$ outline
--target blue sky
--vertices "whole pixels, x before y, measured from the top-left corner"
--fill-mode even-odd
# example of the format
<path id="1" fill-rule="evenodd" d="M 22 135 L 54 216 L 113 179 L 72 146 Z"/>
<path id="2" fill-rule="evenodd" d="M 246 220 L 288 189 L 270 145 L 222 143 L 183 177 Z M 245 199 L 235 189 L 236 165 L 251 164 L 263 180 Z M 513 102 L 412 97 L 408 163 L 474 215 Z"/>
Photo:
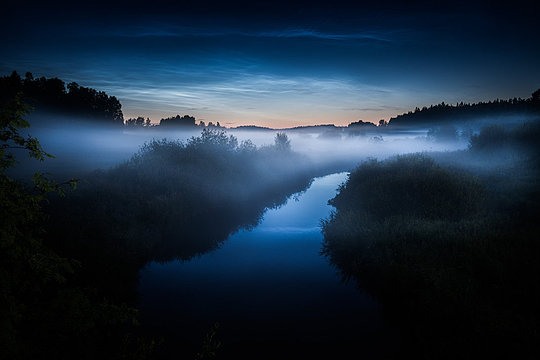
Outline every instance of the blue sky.
<path id="1" fill-rule="evenodd" d="M 15 70 L 23 74 L 29 70 L 37 76 L 57 77 L 102 90 L 121 99 L 125 117 L 148 116 L 154 121 L 176 114 L 190 114 L 201 120 L 236 126 L 249 124 L 276 127 L 330 123 L 342 125 L 361 119 L 375 122 L 415 108 L 442 102 L 475 101 L 514 97 L 527 97 L 540 86 L 540 45 L 533 10 L 516 3 L 511 7 L 469 2 L 433 5 L 420 1 L 403 6 L 398 2 L 384 1 L 376 4 L 361 2 L 352 7 L 339 2 L 323 5 L 313 2 L 244 2 L 212 3 L 159 1 L 148 3 L 134 1 L 126 5 L 102 1 L 81 5 L 57 2 L 37 5 L 9 2 L 1 30 L 5 34 L 0 41 L 4 54 L 0 59 L 0 71 L 5 74 Z"/>

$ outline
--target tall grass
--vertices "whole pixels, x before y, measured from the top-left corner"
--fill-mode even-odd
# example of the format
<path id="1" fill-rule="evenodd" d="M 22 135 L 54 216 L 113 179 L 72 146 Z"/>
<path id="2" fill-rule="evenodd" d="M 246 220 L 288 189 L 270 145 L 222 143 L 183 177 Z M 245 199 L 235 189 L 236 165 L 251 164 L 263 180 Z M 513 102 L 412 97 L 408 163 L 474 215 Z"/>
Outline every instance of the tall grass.
<path id="1" fill-rule="evenodd" d="M 382 162 L 371 160 L 359 166 L 330 202 L 337 209 L 323 224 L 324 242 L 323 253 L 341 270 L 344 277 L 351 278 L 370 291 L 383 303 L 389 316 L 403 328 L 408 346 L 403 357 L 437 359 L 486 357 L 509 358 L 540 354 L 537 345 L 540 341 L 538 304 L 540 300 L 540 287 L 538 282 L 540 253 L 538 223 L 526 220 L 538 213 L 540 201 L 535 181 L 519 191 L 528 191 L 526 199 L 519 193 L 509 205 L 509 194 L 490 187 L 486 181 L 496 175 L 478 177 L 456 168 L 441 166 L 424 154 L 414 154 L 395 158 Z"/>

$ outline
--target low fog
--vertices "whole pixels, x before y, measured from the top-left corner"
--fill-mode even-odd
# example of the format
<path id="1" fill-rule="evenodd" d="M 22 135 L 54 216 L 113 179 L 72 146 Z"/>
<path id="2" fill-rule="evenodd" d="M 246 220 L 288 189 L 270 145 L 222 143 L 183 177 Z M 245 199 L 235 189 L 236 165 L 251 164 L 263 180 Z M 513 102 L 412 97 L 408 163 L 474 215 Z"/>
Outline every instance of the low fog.
<path id="1" fill-rule="evenodd" d="M 346 127 L 324 126 L 312 126 L 288 129 L 214 128 L 235 137 L 239 143 L 247 141 L 259 148 L 272 145 L 277 133 L 286 133 L 293 151 L 304 156 L 309 165 L 328 173 L 351 170 L 368 158 L 384 159 L 399 154 L 425 152 L 442 154 L 468 148 L 471 136 L 479 133 L 482 128 L 495 124 L 510 130 L 530 120 L 521 115 L 490 118 L 485 117 L 453 125 L 436 125 L 432 127 L 414 128 L 401 128 L 396 126 L 374 127 L 352 131 Z M 83 177 L 86 173 L 98 169 L 108 169 L 129 160 L 144 144 L 154 140 L 165 139 L 185 143 L 190 139 L 201 135 L 202 128 L 186 129 L 162 128 L 155 126 L 147 128 L 111 127 L 71 118 L 64 118 L 54 115 L 33 114 L 29 119 L 32 126 L 26 130 L 27 134 L 38 138 L 44 150 L 53 156 L 42 162 L 27 158 L 22 152 L 17 158 L 18 162 L 16 177 L 27 178 L 36 171 L 43 172 L 57 180 L 75 177 Z"/>
<path id="2" fill-rule="evenodd" d="M 538 152 L 528 150 L 536 146 L 540 122 L 536 120 L 525 125 L 527 119 L 516 116 L 503 123 L 499 117 L 487 128 L 482 120 L 475 124 L 443 124 L 426 127 L 408 127 L 363 125 L 356 127 L 315 126 L 281 130 L 255 129 L 194 128 L 190 131 L 157 126 L 153 127 L 102 126 L 73 119 L 41 118 L 34 115 L 26 133 L 39 139 L 44 150 L 55 156 L 42 162 L 29 159 L 23 151 L 17 154 L 18 165 L 9 170 L 27 181 L 36 170 L 61 183 L 73 178 L 77 179 L 77 190 L 49 194 L 42 207 L 47 221 L 43 226 L 44 243 L 63 257 L 76 260 L 81 266 L 76 272 L 84 289 L 95 289 L 115 303 L 136 303 L 139 272 L 151 262 L 188 261 L 220 248 L 232 233 L 258 226 L 268 209 L 282 207 L 288 200 L 307 191 L 317 177 L 334 173 L 350 172 L 340 192 L 351 183 L 367 181 L 366 191 L 360 195 L 364 200 L 371 195 L 372 201 L 368 207 L 370 213 L 379 208 L 379 216 L 372 216 L 374 227 L 366 227 L 366 215 L 361 208 L 354 216 L 338 218 L 339 204 L 325 197 L 321 203 L 330 202 L 336 210 L 329 220 L 321 219 L 325 252 L 332 264 L 350 279 L 344 259 L 363 259 L 349 256 L 363 247 L 348 239 L 332 248 L 329 225 L 336 218 L 335 234 L 357 234 L 350 230 L 381 229 L 383 235 L 407 228 L 419 232 L 420 239 L 432 238 L 431 230 L 446 236 L 429 243 L 444 246 L 433 250 L 429 246 L 419 259 L 433 259 L 434 254 L 449 254 L 447 269 L 462 269 L 462 262 L 454 263 L 452 245 L 457 241 L 467 240 L 465 258 L 470 244 L 484 243 L 471 237 L 484 228 L 487 237 L 499 235 L 500 219 L 506 219 L 503 228 L 509 235 L 499 248 L 485 247 L 497 256 L 513 248 L 514 230 L 535 222 L 533 216 L 536 212 Z M 456 223 L 452 218 L 420 223 L 405 216 L 381 222 L 388 209 L 412 207 L 417 203 L 404 196 L 407 188 L 420 191 L 423 201 L 418 208 L 419 213 L 427 206 L 429 215 L 446 210 L 453 215 L 461 213 Z M 473 199 L 470 207 L 478 212 L 460 212 L 460 198 Z M 429 268 L 406 253 L 401 259 L 412 259 L 412 270 Z M 403 247 L 402 236 L 396 236 L 397 250 L 418 249 L 417 243 Z M 524 264 L 536 264 L 525 251 L 508 257 L 514 259 L 525 258 Z M 368 159 L 385 160 L 397 154 L 424 153 L 377 163 Z M 530 235 L 522 236 L 521 244 L 537 235 L 536 229 L 530 226 Z M 355 206 L 362 203 L 352 194 L 345 199 Z M 407 284 L 396 287 L 389 281 L 392 290 L 414 288 Z M 412 278 L 399 272 L 395 278 L 400 281 Z M 497 297 L 481 295 L 475 303 Z M 362 166 L 375 168 L 375 172 L 362 172 Z M 390 263 L 389 269 L 408 269 L 409 265 L 397 267 Z M 343 250 L 344 255 L 328 252 L 334 248 Z M 455 283 L 456 276 L 437 284 Z M 524 278 L 520 271 L 509 280 Z M 373 278 L 385 281 L 379 271 Z M 476 187 L 476 177 L 481 179 L 482 187 Z M 440 271 L 429 278 L 440 279 Z M 485 284 L 486 280 L 479 276 L 478 284 Z M 411 304 L 423 304 L 423 301 L 406 301 Z M 446 167 L 441 171 L 431 163 Z M 382 255 L 397 253 L 391 249 Z M 394 299 L 405 298 L 399 292 Z M 372 239 L 361 234 L 358 239 Z M 45 324 L 45 334 L 52 327 Z M 465 271 L 465 279 L 473 272 Z"/>

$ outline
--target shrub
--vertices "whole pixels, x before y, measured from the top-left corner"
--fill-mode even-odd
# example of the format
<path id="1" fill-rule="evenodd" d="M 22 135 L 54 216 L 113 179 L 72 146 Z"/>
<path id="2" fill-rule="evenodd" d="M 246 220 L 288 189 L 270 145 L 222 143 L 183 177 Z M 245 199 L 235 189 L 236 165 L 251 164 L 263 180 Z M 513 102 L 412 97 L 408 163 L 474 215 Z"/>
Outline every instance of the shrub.
<path id="1" fill-rule="evenodd" d="M 353 209 L 358 212 L 364 212 L 377 219 L 384 219 L 396 215 L 435 219 L 459 219 L 472 215 L 478 211 L 482 203 L 483 190 L 477 179 L 470 175 L 454 170 L 445 169 L 436 164 L 432 159 L 422 154 L 396 156 L 393 160 L 382 162 L 375 160 L 371 160 L 362 164 L 351 174 L 347 183 L 341 187 L 339 193 L 330 203 L 341 210 L 348 210 Z"/>
<path id="2" fill-rule="evenodd" d="M 382 302 L 387 312 L 404 330 L 404 337 L 415 357 L 441 359 L 487 357 L 522 357 L 529 353 L 538 355 L 539 329 L 540 320 L 536 310 L 540 297 L 537 276 L 540 272 L 540 245 L 537 241 L 539 230 L 533 214 L 538 214 L 540 200 L 535 185 L 527 195 L 484 191 L 481 181 L 468 174 L 440 166 L 423 154 L 398 157 L 384 162 L 372 160 L 363 164 L 351 174 L 348 182 L 341 187 L 338 194 L 331 202 L 337 209 L 323 224 L 324 239 L 323 252 L 345 277 L 354 279 Z M 482 204 L 490 204 L 489 212 Z"/>

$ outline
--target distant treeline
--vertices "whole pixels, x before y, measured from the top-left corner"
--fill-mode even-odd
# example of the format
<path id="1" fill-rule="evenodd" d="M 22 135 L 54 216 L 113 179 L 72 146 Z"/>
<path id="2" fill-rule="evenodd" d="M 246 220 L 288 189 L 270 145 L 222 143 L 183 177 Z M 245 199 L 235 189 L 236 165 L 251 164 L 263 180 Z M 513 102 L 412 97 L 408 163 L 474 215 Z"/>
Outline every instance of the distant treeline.
<path id="1" fill-rule="evenodd" d="M 178 115 L 164 118 L 159 121 L 159 125 L 157 124 L 153 124 L 149 118 L 144 118 L 143 116 L 139 116 L 135 118 L 130 118 L 125 121 L 125 125 L 129 127 L 136 128 L 146 128 L 150 127 L 159 126 L 174 128 L 195 129 L 208 127 L 209 128 L 223 128 L 219 122 L 214 123 L 209 121 L 207 125 L 202 119 L 197 125 L 195 117 L 188 115 Z"/>
<path id="2" fill-rule="evenodd" d="M 444 101 L 439 104 L 421 108 L 417 108 L 413 111 L 399 115 L 390 119 L 388 124 L 391 126 L 399 125 L 404 126 L 424 125 L 432 123 L 450 121 L 459 121 L 488 116 L 494 116 L 531 113 L 536 114 L 540 113 L 540 89 L 538 89 L 528 99 L 516 98 L 505 100 L 497 99 L 493 101 L 473 103 L 465 103 L 461 102 L 454 105 L 446 104 Z"/>
<path id="3" fill-rule="evenodd" d="M 288 131 L 316 131 L 321 133 L 323 137 L 331 138 L 343 133 L 350 135 L 358 135 L 394 129 L 398 126 L 435 126 L 444 123 L 465 121 L 490 116 L 499 116 L 519 114 L 540 114 L 540 89 L 532 94 L 529 99 L 516 98 L 505 100 L 498 99 L 486 102 L 470 103 L 459 102 L 454 105 L 446 104 L 445 102 L 427 107 L 419 108 L 386 120 L 382 119 L 375 124 L 371 122 L 360 120 L 350 123 L 345 127 L 332 124 L 297 126 L 281 130 Z M 188 115 L 178 115 L 161 119 L 158 125 L 163 126 L 181 128 L 194 128 L 215 127 L 222 128 L 219 122 L 206 124 L 201 120 L 197 125 L 195 117 Z M 126 120 L 126 125 L 133 127 L 144 127 L 157 126 L 150 123 L 150 119 L 141 116 Z M 276 130 L 271 128 L 251 125 L 234 128 L 240 130 Z"/>
<path id="4" fill-rule="evenodd" d="M 197 129 L 204 128 L 223 128 L 219 122 L 214 123 L 201 121 L 197 123 L 196 118 L 190 115 L 177 115 L 161 119 L 158 124 L 153 124 L 148 117 L 138 116 L 124 120 L 121 102 L 114 96 L 109 96 L 105 92 L 82 86 L 74 82 L 66 84 L 59 78 L 34 77 L 32 73 L 27 72 L 23 78 L 14 70 L 11 75 L 0 77 L 0 97 L 9 98 L 16 94 L 20 94 L 25 102 L 32 106 L 37 111 L 47 111 L 63 113 L 83 118 L 99 120 L 105 123 L 123 125 L 133 128 L 150 128 L 158 125 L 170 128 Z M 379 120 L 377 124 L 360 120 L 352 122 L 345 127 L 337 126 L 332 124 L 303 126 L 293 127 L 285 130 L 309 131 L 313 130 L 324 131 L 326 136 L 333 136 L 338 132 L 345 131 L 352 136 L 380 130 L 387 127 L 391 129 L 400 126 L 419 126 L 434 125 L 442 123 L 465 121 L 482 117 L 521 114 L 540 114 L 540 88 L 527 99 L 515 98 L 504 100 L 498 99 L 486 102 L 470 103 L 459 102 L 454 105 L 443 102 L 439 104 L 420 108 L 392 117 L 387 121 L 383 119 Z M 244 126 L 237 129 L 268 129 L 255 126 Z"/>
<path id="5" fill-rule="evenodd" d="M 59 78 L 48 78 L 44 77 L 34 78 L 33 73 L 27 72 L 23 78 L 15 71 L 8 76 L 0 77 L 0 97 L 5 99 L 10 98 L 17 94 L 36 111 L 55 112 L 63 113 L 71 115 L 75 115 L 79 118 L 97 120 L 104 123 L 122 125 L 124 121 L 121 104 L 116 97 L 107 95 L 105 92 L 82 86 L 74 82 L 66 84 Z"/>

